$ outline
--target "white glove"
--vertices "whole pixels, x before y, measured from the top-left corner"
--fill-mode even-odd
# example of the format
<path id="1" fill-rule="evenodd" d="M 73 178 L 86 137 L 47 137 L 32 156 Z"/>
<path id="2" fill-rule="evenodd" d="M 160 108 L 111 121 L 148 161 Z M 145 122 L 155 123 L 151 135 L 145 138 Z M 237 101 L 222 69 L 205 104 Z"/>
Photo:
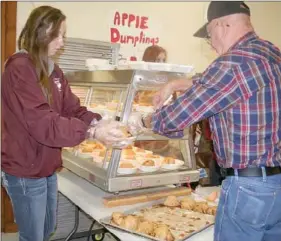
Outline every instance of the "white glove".
<path id="1" fill-rule="evenodd" d="M 133 136 L 136 136 L 146 131 L 146 129 L 143 124 L 142 119 L 142 118 L 146 117 L 144 115 L 138 112 L 135 112 L 130 114 L 127 124 L 127 125 L 130 132 Z"/>
<path id="2" fill-rule="evenodd" d="M 98 124 L 94 127 L 90 127 L 89 132 L 90 138 L 95 139 L 103 144 L 108 147 L 123 148 L 131 144 L 134 139 L 135 138 L 128 138 L 122 130 L 121 127 L 124 126 L 121 122 L 109 120 L 102 120 L 98 122 Z"/>

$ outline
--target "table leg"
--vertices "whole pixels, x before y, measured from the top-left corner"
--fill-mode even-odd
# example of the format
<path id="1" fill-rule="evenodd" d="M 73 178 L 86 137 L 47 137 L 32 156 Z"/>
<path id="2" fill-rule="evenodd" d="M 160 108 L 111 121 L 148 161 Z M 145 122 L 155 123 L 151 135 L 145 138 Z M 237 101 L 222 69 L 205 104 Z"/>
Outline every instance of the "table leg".
<path id="1" fill-rule="evenodd" d="M 72 230 L 69 234 L 64 241 L 68 241 L 71 240 L 77 231 L 79 224 L 79 213 L 80 209 L 79 207 L 75 205 L 75 222 L 74 226 Z"/>
<path id="2" fill-rule="evenodd" d="M 115 234 L 111 233 L 110 233 L 116 241 L 121 241 Z"/>
<path id="3" fill-rule="evenodd" d="M 93 227 L 96 222 L 94 219 L 89 229 L 89 233 L 87 239 L 87 241 L 90 241 L 90 237 L 91 238 L 93 234 L 92 231 Z"/>

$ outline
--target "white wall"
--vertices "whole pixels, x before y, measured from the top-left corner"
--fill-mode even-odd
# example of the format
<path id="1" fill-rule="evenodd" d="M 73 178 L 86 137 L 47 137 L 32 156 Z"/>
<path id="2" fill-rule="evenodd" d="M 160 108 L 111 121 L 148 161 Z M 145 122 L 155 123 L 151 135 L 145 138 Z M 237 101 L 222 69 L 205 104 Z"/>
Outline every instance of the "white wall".
<path id="1" fill-rule="evenodd" d="M 109 26 L 112 21 L 112 12 L 116 10 L 147 16 L 149 17 L 149 21 L 152 31 L 160 37 L 159 44 L 168 50 L 168 61 L 173 63 L 188 64 L 193 64 L 197 71 L 202 71 L 214 57 L 215 55 L 209 48 L 204 41 L 192 36 L 195 31 L 204 23 L 208 2 L 106 2 L 18 2 L 18 10 L 17 36 L 18 36 L 29 14 L 34 7 L 45 4 L 59 8 L 64 12 L 67 17 L 67 36 L 74 37 L 106 41 L 110 41 Z M 250 2 L 249 5 L 251 7 L 253 23 L 257 31 L 262 37 L 271 41 L 281 48 L 281 33 L 280 29 L 281 15 L 281 2 Z M 142 50 L 142 46 L 138 46 L 138 51 Z"/>

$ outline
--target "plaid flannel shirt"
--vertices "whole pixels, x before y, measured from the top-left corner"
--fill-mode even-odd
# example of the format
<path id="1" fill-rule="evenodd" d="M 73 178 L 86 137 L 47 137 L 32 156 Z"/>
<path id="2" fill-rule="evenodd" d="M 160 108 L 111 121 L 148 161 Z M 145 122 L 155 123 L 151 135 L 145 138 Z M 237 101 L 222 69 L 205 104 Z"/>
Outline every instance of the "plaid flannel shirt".
<path id="1" fill-rule="evenodd" d="M 271 43 L 259 38 L 253 31 L 243 37 L 226 53 L 218 58 L 201 74 L 193 77 L 193 86 L 189 89 L 170 105 L 164 107 L 153 114 L 152 119 L 153 132 L 172 137 L 182 137 L 183 129 L 205 118 L 209 118 L 215 152 L 219 165 L 225 168 L 244 168 L 248 166 L 281 166 L 281 58 L 280 50 Z"/>

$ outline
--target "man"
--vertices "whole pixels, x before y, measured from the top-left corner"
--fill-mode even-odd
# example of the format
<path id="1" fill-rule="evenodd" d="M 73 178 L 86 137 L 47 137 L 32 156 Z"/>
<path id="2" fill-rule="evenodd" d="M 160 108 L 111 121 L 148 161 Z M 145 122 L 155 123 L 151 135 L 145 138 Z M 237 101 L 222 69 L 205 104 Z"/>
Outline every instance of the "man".
<path id="1" fill-rule="evenodd" d="M 279 49 L 270 42 L 260 39 L 255 33 L 250 20 L 250 8 L 243 2 L 211 2 L 208 9 L 208 22 L 200 30 L 195 33 L 195 37 L 207 38 L 219 56 L 203 73 L 192 78 L 192 82 L 171 82 L 162 89 L 155 98 L 155 104 L 161 107 L 163 100 L 174 91 L 188 89 L 170 105 L 163 107 L 152 114 L 147 116 L 132 115 L 129 119 L 128 123 L 133 131 L 140 131 L 144 128 L 150 128 L 155 132 L 172 137 L 181 137 L 183 129 L 205 118 L 209 119 L 218 164 L 225 170 L 226 178 L 222 185 L 220 200 L 216 216 L 214 241 L 274 241 L 281 240 L 281 133 L 281 54 Z"/>

